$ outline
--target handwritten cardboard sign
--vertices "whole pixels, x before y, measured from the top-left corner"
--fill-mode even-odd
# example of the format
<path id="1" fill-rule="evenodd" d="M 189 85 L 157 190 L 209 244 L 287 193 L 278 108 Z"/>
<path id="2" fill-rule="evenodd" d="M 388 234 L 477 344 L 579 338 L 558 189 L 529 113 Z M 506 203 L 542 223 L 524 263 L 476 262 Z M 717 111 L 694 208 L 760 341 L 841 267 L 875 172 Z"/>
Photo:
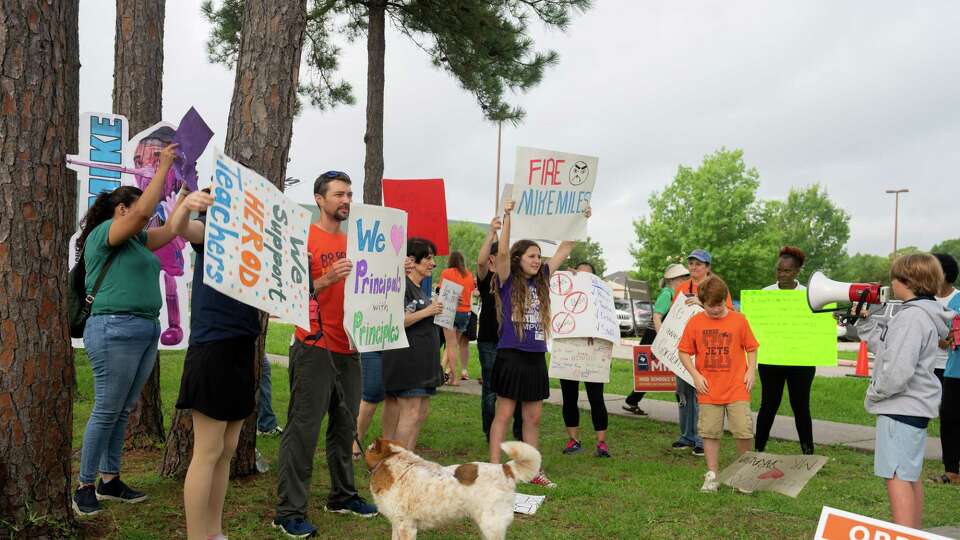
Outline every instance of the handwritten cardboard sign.
<path id="1" fill-rule="evenodd" d="M 694 315 L 703 311 L 703 308 L 695 304 L 687 306 L 685 295 L 681 294 L 674 299 L 673 304 L 656 337 L 651 347 L 654 354 L 659 360 L 679 377 L 692 386 L 694 383 L 691 375 L 683 366 L 679 359 L 678 346 L 687 323 Z"/>
<path id="2" fill-rule="evenodd" d="M 587 219 L 584 214 L 589 206 L 595 184 L 598 167 L 597 157 L 524 147 L 518 147 L 512 193 L 512 197 L 515 202 L 511 226 L 511 239 L 587 240 Z"/>
<path id="3" fill-rule="evenodd" d="M 439 297 L 443 307 L 442 312 L 434 317 L 434 323 L 439 326 L 449 329 L 453 329 L 456 312 L 460 299 L 463 290 L 463 286 L 449 280 L 443 280 L 440 288 Z"/>
<path id="4" fill-rule="evenodd" d="M 829 458 L 813 455 L 779 455 L 760 452 L 746 452 L 721 472 L 719 479 L 725 485 L 755 491 L 774 491 L 795 498 L 807 483 L 826 463 Z"/>
<path id="5" fill-rule="evenodd" d="M 534 515 L 545 500 L 545 496 L 530 495 L 519 493 L 515 493 L 514 508 L 514 512 L 527 515 Z"/>
<path id="6" fill-rule="evenodd" d="M 288 198 L 272 184 L 253 170 L 244 167 L 217 149 L 215 153 L 215 172 L 211 188 L 215 201 L 208 211 L 205 233 L 203 282 L 230 297 L 305 329 L 310 329 L 308 295 L 307 240 L 310 217 L 308 212 Z"/>
<path id="7" fill-rule="evenodd" d="M 408 213 L 408 238 L 417 237 L 431 240 L 437 247 L 437 255 L 449 255 L 448 225 L 445 198 L 444 181 L 440 179 L 422 179 L 412 180 L 382 179 L 382 186 L 384 206 L 403 210 Z"/>
<path id="8" fill-rule="evenodd" d="M 674 373 L 654 355 L 650 345 L 641 345 L 633 347 L 633 356 L 634 392 L 676 392 L 676 379 Z"/>
<path id="9" fill-rule="evenodd" d="M 836 321 L 830 313 L 812 313 L 807 303 L 805 290 L 746 290 L 741 292 L 742 311 L 747 318 L 754 335 L 763 346 L 758 352 L 758 362 L 762 364 L 800 366 L 834 366 L 837 362 L 836 338 L 837 332 Z"/>
<path id="10" fill-rule="evenodd" d="M 555 271 L 550 276 L 549 281 L 551 308 L 551 330 L 553 338 L 598 338 L 617 344 L 620 340 L 619 325 L 616 314 L 612 290 L 604 280 L 588 272 Z"/>
<path id="11" fill-rule="evenodd" d="M 344 293 L 344 328 L 355 348 L 360 352 L 380 351 L 408 347 L 404 324 L 404 299 L 406 283 L 404 265 L 407 249 L 407 215 L 404 211 L 372 205 L 352 204 L 347 225 L 347 257 L 355 263 L 345 282 Z"/>
<path id="12" fill-rule="evenodd" d="M 602 339 L 582 338 L 568 338 L 553 340 L 550 356 L 549 377 L 554 378 L 588 382 L 608 383 L 610 378 L 610 371 L 613 347 L 613 343 Z"/>
<path id="13" fill-rule="evenodd" d="M 825 506 L 822 509 L 814 540 L 949 540 L 948 538 L 934 533 L 916 529 Z"/>

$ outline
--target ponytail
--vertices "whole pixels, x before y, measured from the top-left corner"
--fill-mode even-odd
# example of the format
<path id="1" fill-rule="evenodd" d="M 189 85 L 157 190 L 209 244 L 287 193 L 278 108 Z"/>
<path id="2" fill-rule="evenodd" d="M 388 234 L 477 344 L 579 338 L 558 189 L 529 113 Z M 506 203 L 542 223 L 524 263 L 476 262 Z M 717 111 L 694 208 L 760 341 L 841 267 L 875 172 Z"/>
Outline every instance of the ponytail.
<path id="1" fill-rule="evenodd" d="M 77 239 L 76 246 L 78 257 L 82 256 L 85 242 L 92 230 L 107 220 L 112 218 L 118 205 L 132 206 L 143 193 L 139 188 L 132 186 L 122 186 L 112 191 L 98 194 L 93 204 L 89 208 L 81 223 L 81 233 Z"/>

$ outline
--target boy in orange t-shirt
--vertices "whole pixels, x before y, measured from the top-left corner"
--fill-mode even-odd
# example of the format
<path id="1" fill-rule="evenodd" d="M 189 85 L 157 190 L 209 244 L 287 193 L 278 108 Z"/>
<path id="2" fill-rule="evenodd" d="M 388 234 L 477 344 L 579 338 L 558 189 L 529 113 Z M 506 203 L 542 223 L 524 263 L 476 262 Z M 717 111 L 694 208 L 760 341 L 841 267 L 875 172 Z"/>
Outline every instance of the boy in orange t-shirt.
<path id="1" fill-rule="evenodd" d="M 729 293 L 726 285 L 719 277 L 711 276 L 700 284 L 698 297 L 706 310 L 691 318 L 685 328 L 678 348 L 680 360 L 693 377 L 700 408 L 698 431 L 703 440 L 708 469 L 701 491 L 716 492 L 718 488 L 718 456 L 725 415 L 739 455 L 752 449 L 752 419 L 750 411 L 750 395 L 754 382 L 758 344 L 745 317 L 727 307 L 724 302 Z"/>

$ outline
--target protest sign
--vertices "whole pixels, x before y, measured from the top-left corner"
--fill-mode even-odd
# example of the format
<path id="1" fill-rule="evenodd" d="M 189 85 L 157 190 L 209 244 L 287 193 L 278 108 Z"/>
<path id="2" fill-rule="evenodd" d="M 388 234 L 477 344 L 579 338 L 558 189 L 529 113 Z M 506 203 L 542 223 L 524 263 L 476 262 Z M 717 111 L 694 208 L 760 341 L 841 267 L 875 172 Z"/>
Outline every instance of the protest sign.
<path id="1" fill-rule="evenodd" d="M 774 491 L 795 498 L 807 483 L 827 461 L 827 457 L 812 455 L 778 455 L 760 452 L 746 452 L 720 473 L 719 479 L 721 483 L 733 487 L 753 491 Z"/>
<path id="2" fill-rule="evenodd" d="M 620 341 L 619 324 L 616 315 L 612 291 L 607 283 L 599 277 L 587 272 L 556 271 L 551 273 L 549 281 L 551 308 L 551 330 L 553 339 L 582 337 L 598 338 L 615 343 Z"/>
<path id="3" fill-rule="evenodd" d="M 518 146 L 512 194 L 515 205 L 511 220 L 511 239 L 587 240 L 587 219 L 584 214 L 589 206 L 597 175 L 598 161 L 596 157 Z"/>
<path id="4" fill-rule="evenodd" d="M 830 313 L 812 313 L 807 303 L 806 290 L 743 290 L 741 294 L 742 311 L 747 318 L 754 335 L 762 346 L 758 351 L 758 363 L 773 365 L 808 366 L 835 366 L 837 362 L 837 348 L 836 344 L 837 328 L 836 321 Z"/>
<path id="5" fill-rule="evenodd" d="M 177 157 L 173 166 L 179 180 L 185 184 L 190 191 L 197 191 L 197 179 L 196 163 L 213 136 L 213 132 L 198 113 L 195 108 L 191 107 L 181 120 L 172 141 L 177 144 Z"/>
<path id="6" fill-rule="evenodd" d="M 549 377 L 554 378 L 588 382 L 608 383 L 610 378 L 610 370 L 613 347 L 613 343 L 603 339 L 583 338 L 567 338 L 553 340 L 550 354 Z"/>
<path id="7" fill-rule="evenodd" d="M 359 352 L 380 351 L 408 347 L 404 324 L 404 300 L 406 281 L 404 262 L 407 250 L 406 229 L 406 212 L 374 205 L 352 204 L 347 222 L 347 258 L 354 262 L 353 268 L 346 280 L 344 292 L 344 316 L 343 325 L 351 341 Z"/>
<path id="8" fill-rule="evenodd" d="M 450 280 L 443 280 L 440 288 L 439 297 L 443 307 L 442 312 L 434 317 L 434 323 L 439 326 L 449 329 L 453 329 L 456 312 L 460 299 L 463 290 L 463 286 Z"/>
<path id="9" fill-rule="evenodd" d="M 633 347 L 633 356 L 634 392 L 676 392 L 675 374 L 654 355 L 650 345 L 641 345 Z"/>
<path id="10" fill-rule="evenodd" d="M 814 540 L 950 540 L 946 537 L 930 532 L 916 529 L 825 506 L 822 509 Z"/>
<path id="11" fill-rule="evenodd" d="M 512 192 L 513 184 L 505 184 L 502 189 L 500 198 L 497 209 L 496 216 L 503 218 L 505 211 L 505 205 L 508 200 L 512 200 Z"/>
<path id="12" fill-rule="evenodd" d="M 691 374 L 685 369 L 679 359 L 678 346 L 687 322 L 695 315 L 703 311 L 702 307 L 696 304 L 686 305 L 686 295 L 678 294 L 675 299 L 651 347 L 654 354 L 659 360 L 678 376 L 690 385 L 694 385 Z"/>
<path id="13" fill-rule="evenodd" d="M 308 288 L 309 274 L 306 249 L 310 214 L 291 200 L 258 173 L 239 164 L 217 149 L 215 153 L 215 172 L 211 189 L 216 202 L 209 208 L 205 231 L 203 282 L 226 295 L 304 329 L 310 329 Z"/>
<path id="14" fill-rule="evenodd" d="M 408 238 L 417 237 L 431 240 L 437 247 L 437 255 L 449 255 L 448 226 L 443 179 L 402 180 L 392 179 L 382 179 L 382 186 L 384 206 L 406 211 L 408 215 Z"/>
<path id="15" fill-rule="evenodd" d="M 545 500 L 545 496 L 530 495 L 519 493 L 515 493 L 514 508 L 514 512 L 527 515 L 534 515 Z"/>

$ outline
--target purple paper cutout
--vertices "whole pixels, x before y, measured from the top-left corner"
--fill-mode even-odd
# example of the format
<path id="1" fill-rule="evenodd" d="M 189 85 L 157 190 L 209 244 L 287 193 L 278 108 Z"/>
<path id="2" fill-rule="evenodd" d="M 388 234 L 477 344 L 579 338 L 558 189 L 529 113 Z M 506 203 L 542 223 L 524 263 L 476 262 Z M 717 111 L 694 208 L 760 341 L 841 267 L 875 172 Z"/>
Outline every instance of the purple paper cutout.
<path id="1" fill-rule="evenodd" d="M 173 167 L 178 179 L 182 181 L 190 191 L 197 191 L 198 177 L 195 164 L 213 136 L 213 132 L 198 113 L 192 106 L 183 117 L 172 141 L 178 144 L 178 155 L 174 162 Z"/>

